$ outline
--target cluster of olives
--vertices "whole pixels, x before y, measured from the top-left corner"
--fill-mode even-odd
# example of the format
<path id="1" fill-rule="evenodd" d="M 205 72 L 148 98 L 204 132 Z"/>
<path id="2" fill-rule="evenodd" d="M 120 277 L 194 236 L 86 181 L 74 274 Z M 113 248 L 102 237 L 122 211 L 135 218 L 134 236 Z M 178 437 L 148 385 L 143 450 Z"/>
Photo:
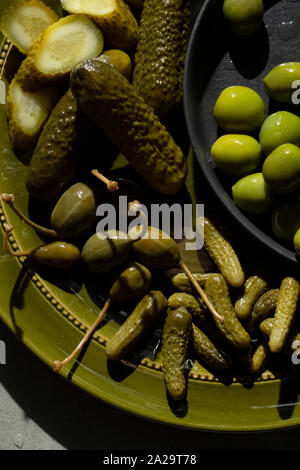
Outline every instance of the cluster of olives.
<path id="1" fill-rule="evenodd" d="M 295 195 L 300 186 L 300 119 L 297 115 L 285 110 L 276 112 L 266 117 L 266 107 L 262 99 L 257 92 L 247 86 L 232 86 L 223 90 L 217 99 L 213 112 L 218 125 L 222 130 L 227 132 L 214 143 L 211 149 L 211 153 L 216 166 L 226 173 L 241 178 L 232 187 L 232 194 L 235 204 L 246 212 L 253 214 L 262 214 L 274 208 L 279 198 L 281 202 L 273 212 L 272 225 L 275 236 L 282 239 L 293 240 L 296 252 L 300 254 L 300 216 L 300 209 L 299 204 L 287 205 L 282 202 L 283 195 Z M 291 102 L 295 84 L 300 80 L 300 62 L 279 64 L 269 72 L 263 80 L 268 94 L 273 99 L 281 103 Z M 287 211 L 293 221 L 292 228 L 284 229 L 287 219 L 285 215 Z M 250 135 L 260 127 L 258 140 Z"/>

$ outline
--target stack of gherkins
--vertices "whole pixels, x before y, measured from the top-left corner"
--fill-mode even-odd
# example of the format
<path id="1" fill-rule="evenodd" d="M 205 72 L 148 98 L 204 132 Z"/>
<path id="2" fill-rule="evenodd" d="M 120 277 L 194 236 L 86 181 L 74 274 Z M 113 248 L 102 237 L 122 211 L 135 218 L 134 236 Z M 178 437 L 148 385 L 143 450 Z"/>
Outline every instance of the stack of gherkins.
<path id="1" fill-rule="evenodd" d="M 20 213 L 11 194 L 2 194 L 2 201 L 7 204 L 26 222 L 49 239 L 48 243 L 24 252 L 11 252 L 8 246 L 8 234 L 14 229 L 8 223 L 5 227 L 4 248 L 12 256 L 25 256 L 33 263 L 53 269 L 71 269 L 81 262 L 89 275 L 111 279 L 111 286 L 104 307 L 76 348 L 66 359 L 52 363 L 56 372 L 75 357 L 98 327 L 111 305 L 136 302 L 136 306 L 115 335 L 107 342 L 106 351 L 109 360 L 121 360 L 133 351 L 159 324 L 163 324 L 162 341 L 162 358 L 166 387 L 172 399 L 181 400 L 186 394 L 186 360 L 195 355 L 207 368 L 220 373 L 232 372 L 236 356 L 240 356 L 251 374 L 262 370 L 269 355 L 288 348 L 293 334 L 292 325 L 299 294 L 299 283 L 293 278 L 285 278 L 279 289 L 271 289 L 266 281 L 258 276 L 252 276 L 245 281 L 244 271 L 233 248 L 213 224 L 205 216 L 196 220 L 196 227 L 204 230 L 204 246 L 216 266 L 215 273 L 192 273 L 181 259 L 177 243 L 165 233 L 152 227 L 140 235 L 115 231 L 102 237 L 96 232 L 96 210 L 104 193 L 97 181 L 74 181 L 86 157 L 85 152 L 90 126 L 98 129 L 99 145 L 110 140 L 127 159 L 136 172 L 153 189 L 161 194 L 174 195 L 185 185 L 186 163 L 183 153 L 163 123 L 167 115 L 180 104 L 182 96 L 182 75 L 189 30 L 190 3 L 185 0 L 128 0 L 128 4 L 120 0 L 93 1 L 61 0 L 64 16 L 60 18 L 40 0 L 18 0 L 2 15 L 1 30 L 22 53 L 26 55 L 8 90 L 7 111 L 12 146 L 17 149 L 33 149 L 26 182 L 29 195 L 42 203 L 55 202 L 50 216 L 51 228 L 42 227 Z M 152 278 L 158 270 L 164 271 L 175 267 L 183 271 L 172 277 L 173 294 L 167 299 L 165 291 L 151 290 Z M 257 335 L 256 326 L 259 322 L 269 342 L 263 337 L 254 354 L 251 348 L 251 334 Z M 93 171 L 107 186 L 108 191 L 118 191 L 118 185 L 97 171 Z M 243 288 L 235 294 L 238 299 L 233 307 L 231 296 L 233 290 Z M 267 319 L 275 313 L 273 320 Z"/>

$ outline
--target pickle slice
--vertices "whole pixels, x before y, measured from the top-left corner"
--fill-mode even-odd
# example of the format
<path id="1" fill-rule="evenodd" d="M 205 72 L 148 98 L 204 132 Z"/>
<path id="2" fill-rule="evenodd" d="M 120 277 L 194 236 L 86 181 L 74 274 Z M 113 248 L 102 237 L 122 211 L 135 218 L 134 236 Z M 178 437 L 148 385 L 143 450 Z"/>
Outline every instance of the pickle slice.
<path id="1" fill-rule="evenodd" d="M 110 47 L 127 51 L 136 49 L 138 34 L 138 24 L 128 5 L 122 0 L 65 0 L 61 0 L 63 8 L 70 13 L 77 13 L 86 15 L 92 18 L 100 27 L 103 32 L 105 39 L 105 45 Z"/>
<path id="2" fill-rule="evenodd" d="M 102 52 L 104 43 L 103 34 L 93 21 L 82 15 L 70 15 L 60 20 L 46 29 L 34 42 L 29 54 L 20 67 L 15 77 L 24 90 L 29 91 L 35 91 L 58 83 L 68 77 L 71 70 L 79 63 L 86 59 L 96 57 Z"/>
<path id="3" fill-rule="evenodd" d="M 57 91 L 54 87 L 32 93 L 23 91 L 18 82 L 14 79 L 9 86 L 7 100 L 7 114 L 12 145 L 13 148 L 24 150 L 34 146 L 49 115 L 57 100 Z"/>
<path id="4" fill-rule="evenodd" d="M 41 1 L 39 0 L 18 0 L 8 7 L 3 14 L 0 23 L 0 29 L 4 36 L 7 36 L 10 41 L 24 54 L 27 55 L 35 39 L 49 26 L 56 22 L 59 18 L 55 12 Z"/>

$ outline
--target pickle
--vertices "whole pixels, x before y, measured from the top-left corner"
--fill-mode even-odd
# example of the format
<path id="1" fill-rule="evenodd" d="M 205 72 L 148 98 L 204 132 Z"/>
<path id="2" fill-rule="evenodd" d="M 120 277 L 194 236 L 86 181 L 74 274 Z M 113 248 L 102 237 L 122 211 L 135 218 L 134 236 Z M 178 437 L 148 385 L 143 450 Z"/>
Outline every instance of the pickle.
<path id="1" fill-rule="evenodd" d="M 182 152 L 168 132 L 151 110 L 137 94 L 127 80 L 114 68 L 98 60 L 88 60 L 74 69 L 71 75 L 71 84 L 72 92 L 82 108 L 96 125 L 112 140 L 136 171 L 156 190 L 165 194 L 175 194 L 183 187 L 186 175 L 186 163 Z"/>
<path id="2" fill-rule="evenodd" d="M 117 69 L 130 83 L 132 72 L 132 65 L 131 60 L 128 54 L 121 50 L 116 49 L 106 50 L 96 59 L 118 68 Z"/>
<path id="3" fill-rule="evenodd" d="M 195 290 L 190 281 L 188 277 L 185 273 L 177 273 L 172 279 L 172 283 L 175 287 L 177 289 L 183 292 L 185 292 L 191 294 L 195 292 Z M 215 275 L 215 273 L 193 273 L 193 275 L 198 283 L 199 283 L 201 287 L 204 287 L 206 280 Z"/>
<path id="4" fill-rule="evenodd" d="M 159 116 L 163 116 L 181 102 L 183 86 L 183 69 L 189 34 L 190 12 L 191 4 L 190 0 L 162 0 L 158 1 L 150 0 L 144 0 L 144 6 L 142 12 L 139 30 L 139 37 L 137 49 L 135 56 L 135 64 L 133 76 L 133 85 L 136 91 L 153 110 Z"/>
<path id="5" fill-rule="evenodd" d="M 259 343 L 259 345 L 255 351 L 251 359 L 249 367 L 249 372 L 253 374 L 256 374 L 261 371 L 264 367 L 267 361 L 270 356 L 270 351 L 267 342 L 263 339 L 260 345 Z"/>
<path id="6" fill-rule="evenodd" d="M 244 287 L 243 294 L 240 299 L 236 301 L 235 306 L 235 311 L 239 319 L 243 320 L 249 317 L 253 305 L 256 300 L 265 292 L 268 287 L 267 282 L 263 279 L 257 276 L 251 276 L 245 281 Z"/>
<path id="7" fill-rule="evenodd" d="M 164 325 L 162 337 L 162 352 L 164 376 L 166 387 L 172 399 L 177 401 L 180 400 L 184 397 L 186 390 L 186 380 L 184 372 L 184 366 L 187 356 L 188 347 L 192 332 L 192 318 L 189 312 L 184 307 L 180 307 L 179 309 L 172 311 L 168 314 Z"/>
<path id="8" fill-rule="evenodd" d="M 247 331 L 243 327 L 237 317 L 231 302 L 229 291 L 226 281 L 222 275 L 216 275 L 213 277 L 208 279 L 205 284 L 205 292 L 217 311 L 223 316 L 224 320 L 222 321 L 215 317 L 214 320 L 218 329 L 227 340 L 230 343 L 235 347 L 239 349 L 247 349 L 250 345 L 250 337 Z"/>
<path id="9" fill-rule="evenodd" d="M 210 314 L 200 298 L 197 298 L 190 294 L 184 293 L 175 293 L 168 298 L 168 305 L 171 310 L 175 310 L 182 306 L 186 308 L 196 321 L 198 321 L 202 324 L 205 324 L 207 320 L 210 316 Z"/>
<path id="10" fill-rule="evenodd" d="M 240 287 L 244 282 L 244 272 L 236 254 L 232 247 L 229 243 L 217 229 L 207 217 L 199 217 L 196 221 L 196 228 L 202 227 L 204 231 L 204 246 L 209 254 L 230 286 L 235 287 Z"/>
<path id="11" fill-rule="evenodd" d="M 192 326 L 193 332 L 193 346 L 196 353 L 200 361 L 204 363 L 208 366 L 216 370 L 222 371 L 230 368 L 231 363 L 227 356 L 214 345 L 206 335 L 198 327 L 193 324 Z"/>
<path id="12" fill-rule="evenodd" d="M 12 147 L 16 149 L 25 150 L 29 149 L 35 145 L 38 139 L 44 125 L 49 115 L 57 100 L 57 92 L 54 88 L 50 88 L 32 93 L 23 91 L 18 82 L 14 79 L 11 83 L 8 90 L 7 101 L 6 108 Z"/>
<path id="13" fill-rule="evenodd" d="M 279 293 L 279 289 L 270 289 L 257 299 L 253 307 L 250 318 L 248 320 L 247 325 L 248 331 L 252 332 L 254 328 L 255 323 L 259 322 L 272 315 L 275 311 L 277 303 Z"/>
<path id="14" fill-rule="evenodd" d="M 18 48 L 20 52 L 26 55 L 29 51 L 34 41 L 47 27 L 56 22 L 59 18 L 54 11 L 39 0 L 16 0 L 3 12 L 0 23 L 0 31 Z"/>
<path id="15" fill-rule="evenodd" d="M 135 347 L 155 326 L 165 313 L 167 308 L 167 300 L 163 294 L 159 291 L 151 291 L 140 301 L 134 310 L 125 321 L 114 336 L 108 341 L 106 348 L 106 353 L 109 360 L 120 360 L 135 348 Z"/>
<path id="16" fill-rule="evenodd" d="M 300 340 L 300 332 L 296 330 L 292 330 L 288 336 L 286 343 L 282 351 L 284 354 L 288 354 L 289 355 L 294 352 L 298 350 L 299 350 Z M 273 318 L 267 318 L 260 323 L 259 327 L 261 331 L 266 337 L 270 337 L 273 326 L 274 328 L 275 319 Z"/>
<path id="17" fill-rule="evenodd" d="M 192 316 L 194 321 L 208 334 L 212 337 L 215 337 L 217 332 L 215 325 L 211 317 L 211 313 L 203 302 L 200 297 L 196 297 L 190 294 L 186 293 L 175 293 L 168 298 L 168 305 L 171 310 L 177 309 L 181 307 L 185 307 Z"/>
<path id="18" fill-rule="evenodd" d="M 134 50 L 136 48 L 138 37 L 138 23 L 127 4 L 122 0 L 105 0 L 104 2 L 100 1 L 82 0 L 61 0 L 63 8 L 70 13 L 74 13 L 87 15 L 93 19 L 100 27 L 104 35 L 106 47 L 130 51 Z"/>
<path id="19" fill-rule="evenodd" d="M 30 162 L 27 178 L 27 188 L 31 196 L 41 201 L 47 201 L 56 198 L 62 190 L 73 178 L 77 169 L 79 148 L 83 132 L 83 121 L 85 117 L 78 108 L 76 101 L 69 90 L 58 103 L 52 112 L 42 132 Z"/>
<path id="20" fill-rule="evenodd" d="M 22 88 L 26 91 L 36 91 L 47 87 L 56 85 L 68 79 L 70 73 L 73 67 L 85 59 L 96 57 L 102 52 L 104 43 L 102 33 L 93 21 L 81 15 L 71 15 L 61 19 L 47 28 L 44 32 L 40 34 L 31 47 L 28 55 L 21 65 L 15 77 Z"/>
<path id="21" fill-rule="evenodd" d="M 292 325 L 296 310 L 299 294 L 299 284 L 297 280 L 292 277 L 287 277 L 283 279 L 280 288 L 279 295 L 275 313 L 275 318 L 269 341 L 269 348 L 274 353 L 280 352 L 284 346 Z"/>

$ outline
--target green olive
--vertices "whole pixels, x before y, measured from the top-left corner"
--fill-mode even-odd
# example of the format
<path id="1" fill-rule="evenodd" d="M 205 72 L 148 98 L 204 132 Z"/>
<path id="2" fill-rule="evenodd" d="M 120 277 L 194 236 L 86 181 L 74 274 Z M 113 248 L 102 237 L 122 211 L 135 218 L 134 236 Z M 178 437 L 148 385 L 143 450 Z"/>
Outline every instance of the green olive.
<path id="1" fill-rule="evenodd" d="M 267 74 L 263 80 L 266 90 L 270 97 L 279 102 L 284 103 L 288 103 L 292 101 L 292 95 L 295 90 L 293 87 L 293 82 L 300 80 L 300 62 L 289 62 L 287 63 L 283 63 L 275 67 Z"/>
<path id="2" fill-rule="evenodd" d="M 232 188 L 232 193 L 234 201 L 238 207 L 247 212 L 254 214 L 261 214 L 268 211 L 272 205 L 272 197 L 268 188 L 264 180 L 262 173 L 257 173 L 246 176 L 238 181 Z"/>
<path id="3" fill-rule="evenodd" d="M 253 138 L 247 135 L 237 134 L 229 134 L 221 137 L 215 142 L 211 149 L 211 154 L 216 165 L 225 172 L 232 175 L 243 176 L 253 172 L 259 164 L 262 156 L 261 145 Z"/>
<path id="4" fill-rule="evenodd" d="M 142 263 L 150 268 L 165 269 L 173 267 L 178 265 L 180 258 L 179 250 L 175 240 L 171 238 L 168 234 L 154 227 L 148 227 L 147 234 L 139 240 L 132 244 L 132 250 L 135 257 Z"/>
<path id="5" fill-rule="evenodd" d="M 264 163 L 262 171 L 266 183 L 274 193 L 283 194 L 291 192 L 297 189 L 300 185 L 300 149 L 296 146 L 292 144 L 283 144 L 275 149 L 267 158 Z"/>
<path id="6" fill-rule="evenodd" d="M 87 232 L 92 228 L 96 221 L 97 196 L 94 189 L 87 184 L 79 182 L 75 184 L 65 191 L 56 204 L 51 215 L 51 222 L 52 228 L 56 231 L 59 236 L 69 238 L 75 238 L 82 235 Z"/>
<path id="7" fill-rule="evenodd" d="M 237 132 L 246 133 L 251 132 L 261 125 L 265 118 L 266 110 L 265 105 L 258 93 L 248 87 L 242 86 L 231 86 L 222 91 L 218 98 L 213 111 L 215 119 L 220 127 L 227 132 Z"/>
<path id="8" fill-rule="evenodd" d="M 152 278 L 150 271 L 144 266 L 137 262 L 133 262 L 127 266 L 117 278 L 111 288 L 109 292 L 109 297 L 112 303 L 118 303 L 129 302 L 146 293 L 149 290 Z"/>
<path id="9" fill-rule="evenodd" d="M 82 250 L 81 257 L 86 267 L 90 272 L 103 275 L 119 268 L 125 263 L 129 255 L 130 246 L 132 242 L 124 232 L 118 231 L 107 231 L 105 234 L 106 238 L 100 238 L 100 234 L 96 233 L 89 238 Z"/>
<path id="10" fill-rule="evenodd" d="M 57 241 L 50 244 L 41 246 L 33 249 L 30 256 L 30 260 L 42 266 L 58 269 L 69 269 L 74 267 L 79 262 L 80 258 L 80 252 L 77 247 L 72 244 L 59 241 Z"/>
<path id="11" fill-rule="evenodd" d="M 232 31 L 240 35 L 247 35 L 251 34 L 257 30 L 262 23 L 264 10 L 263 0 L 225 0 L 223 6 L 223 11 L 225 20 L 227 21 Z"/>
<path id="12" fill-rule="evenodd" d="M 260 143 L 265 154 L 268 155 L 277 147 L 286 143 L 291 143 L 296 145 L 300 145 L 300 118 L 295 114 L 285 111 L 279 111 L 267 117 L 261 128 L 259 136 Z"/>
<path id="13" fill-rule="evenodd" d="M 272 229 L 275 236 L 280 239 L 292 241 L 294 236 L 296 232 L 300 226 L 300 202 L 291 204 L 285 203 L 280 204 L 273 212 L 272 217 Z"/>
<path id="14" fill-rule="evenodd" d="M 294 236 L 293 241 L 294 247 L 297 254 L 300 255 L 300 229 L 298 229 Z"/>

